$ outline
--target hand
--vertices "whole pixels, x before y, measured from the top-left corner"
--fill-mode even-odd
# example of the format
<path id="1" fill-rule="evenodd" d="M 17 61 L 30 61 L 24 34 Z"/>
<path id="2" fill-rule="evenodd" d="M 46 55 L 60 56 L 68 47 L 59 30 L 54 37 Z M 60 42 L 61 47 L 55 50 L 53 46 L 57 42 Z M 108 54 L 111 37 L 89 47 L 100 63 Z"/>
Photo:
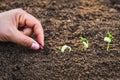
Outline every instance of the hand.
<path id="1" fill-rule="evenodd" d="M 23 46 L 33 48 L 31 49 L 37 50 L 41 48 L 41 46 L 44 46 L 44 34 L 43 29 L 39 21 L 34 17 L 23 10 L 21 9 L 15 9 L 1 13 L 0 14 L 0 41 L 5 42 L 13 42 L 19 44 Z M 29 37 L 33 32 L 35 33 L 37 37 L 37 41 L 36 41 L 33 39 Z M 20 30 L 18 29 L 22 27 L 25 26 L 24 29 Z"/>

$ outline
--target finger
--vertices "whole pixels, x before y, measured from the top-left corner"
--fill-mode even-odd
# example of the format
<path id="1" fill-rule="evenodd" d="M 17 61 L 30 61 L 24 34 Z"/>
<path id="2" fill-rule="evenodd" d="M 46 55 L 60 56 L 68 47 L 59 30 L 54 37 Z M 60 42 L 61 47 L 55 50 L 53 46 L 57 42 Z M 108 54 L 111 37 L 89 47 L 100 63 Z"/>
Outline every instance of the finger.
<path id="1" fill-rule="evenodd" d="M 40 44 L 41 43 L 42 46 L 44 46 L 44 36 L 43 29 L 40 28 L 42 27 L 38 27 L 42 25 L 41 24 L 37 24 L 39 25 L 35 25 L 34 30 L 34 31 L 37 36 L 37 40 Z"/>
<path id="2" fill-rule="evenodd" d="M 39 21 L 37 20 L 32 16 L 28 14 L 28 17 L 26 14 L 26 25 L 33 28 L 34 32 L 37 36 L 37 40 L 43 47 L 44 45 L 44 33 L 41 25 Z"/>
<path id="3" fill-rule="evenodd" d="M 36 42 L 36 41 L 29 37 L 23 34 L 19 31 L 17 30 L 18 29 L 14 30 L 14 33 L 12 38 L 11 39 L 12 42 L 19 44 L 26 47 L 29 47 L 35 50 L 38 50 L 40 47 L 39 43 Z M 18 35 L 19 35 L 19 36 L 18 37 Z"/>
<path id="4" fill-rule="evenodd" d="M 33 28 L 34 32 L 37 36 L 37 39 L 39 43 L 43 46 L 44 46 L 44 34 L 43 29 L 40 23 L 36 18 L 29 14 L 23 11 L 23 13 L 22 11 L 19 15 L 19 19 L 18 17 L 19 21 L 19 24 L 23 24 L 22 25 L 26 24 L 27 27 Z"/>
<path id="5" fill-rule="evenodd" d="M 22 33 L 23 31 L 23 35 L 24 34 L 28 36 L 32 35 L 33 31 L 32 28 L 27 28 L 23 29 Z"/>

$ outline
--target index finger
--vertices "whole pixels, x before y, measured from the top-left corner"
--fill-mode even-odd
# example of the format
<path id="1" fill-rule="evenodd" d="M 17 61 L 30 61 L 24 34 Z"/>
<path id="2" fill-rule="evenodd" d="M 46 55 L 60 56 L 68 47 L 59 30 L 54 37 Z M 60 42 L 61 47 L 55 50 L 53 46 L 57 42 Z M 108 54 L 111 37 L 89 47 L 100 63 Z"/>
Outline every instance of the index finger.
<path id="1" fill-rule="evenodd" d="M 19 20 L 18 21 L 20 25 L 27 25 L 25 26 L 33 28 L 34 32 L 35 33 L 37 37 L 37 41 L 43 46 L 44 46 L 44 32 L 40 22 L 34 17 L 28 13 L 23 11 L 19 16 Z"/>

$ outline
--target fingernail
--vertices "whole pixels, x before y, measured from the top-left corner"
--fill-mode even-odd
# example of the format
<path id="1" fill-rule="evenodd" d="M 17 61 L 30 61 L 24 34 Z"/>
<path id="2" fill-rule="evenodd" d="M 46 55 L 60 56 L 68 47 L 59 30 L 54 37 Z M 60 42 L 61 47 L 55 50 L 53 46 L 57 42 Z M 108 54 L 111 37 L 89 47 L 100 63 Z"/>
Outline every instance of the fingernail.
<path id="1" fill-rule="evenodd" d="M 42 45 L 39 45 L 40 49 L 44 49 Z"/>
<path id="2" fill-rule="evenodd" d="M 38 43 L 32 43 L 31 48 L 35 50 L 38 50 L 40 47 Z"/>

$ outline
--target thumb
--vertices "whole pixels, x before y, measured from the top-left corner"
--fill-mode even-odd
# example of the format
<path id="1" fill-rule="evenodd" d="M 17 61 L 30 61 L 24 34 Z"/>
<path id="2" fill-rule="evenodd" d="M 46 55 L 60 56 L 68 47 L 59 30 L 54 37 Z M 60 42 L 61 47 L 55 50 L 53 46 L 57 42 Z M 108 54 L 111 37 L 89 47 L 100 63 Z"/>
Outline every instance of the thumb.
<path id="1" fill-rule="evenodd" d="M 19 44 L 23 46 L 28 47 L 34 50 L 38 50 L 40 47 L 39 43 L 38 43 L 33 39 L 23 34 L 17 30 L 13 31 L 15 32 L 12 37 L 11 41 L 15 43 Z"/>

